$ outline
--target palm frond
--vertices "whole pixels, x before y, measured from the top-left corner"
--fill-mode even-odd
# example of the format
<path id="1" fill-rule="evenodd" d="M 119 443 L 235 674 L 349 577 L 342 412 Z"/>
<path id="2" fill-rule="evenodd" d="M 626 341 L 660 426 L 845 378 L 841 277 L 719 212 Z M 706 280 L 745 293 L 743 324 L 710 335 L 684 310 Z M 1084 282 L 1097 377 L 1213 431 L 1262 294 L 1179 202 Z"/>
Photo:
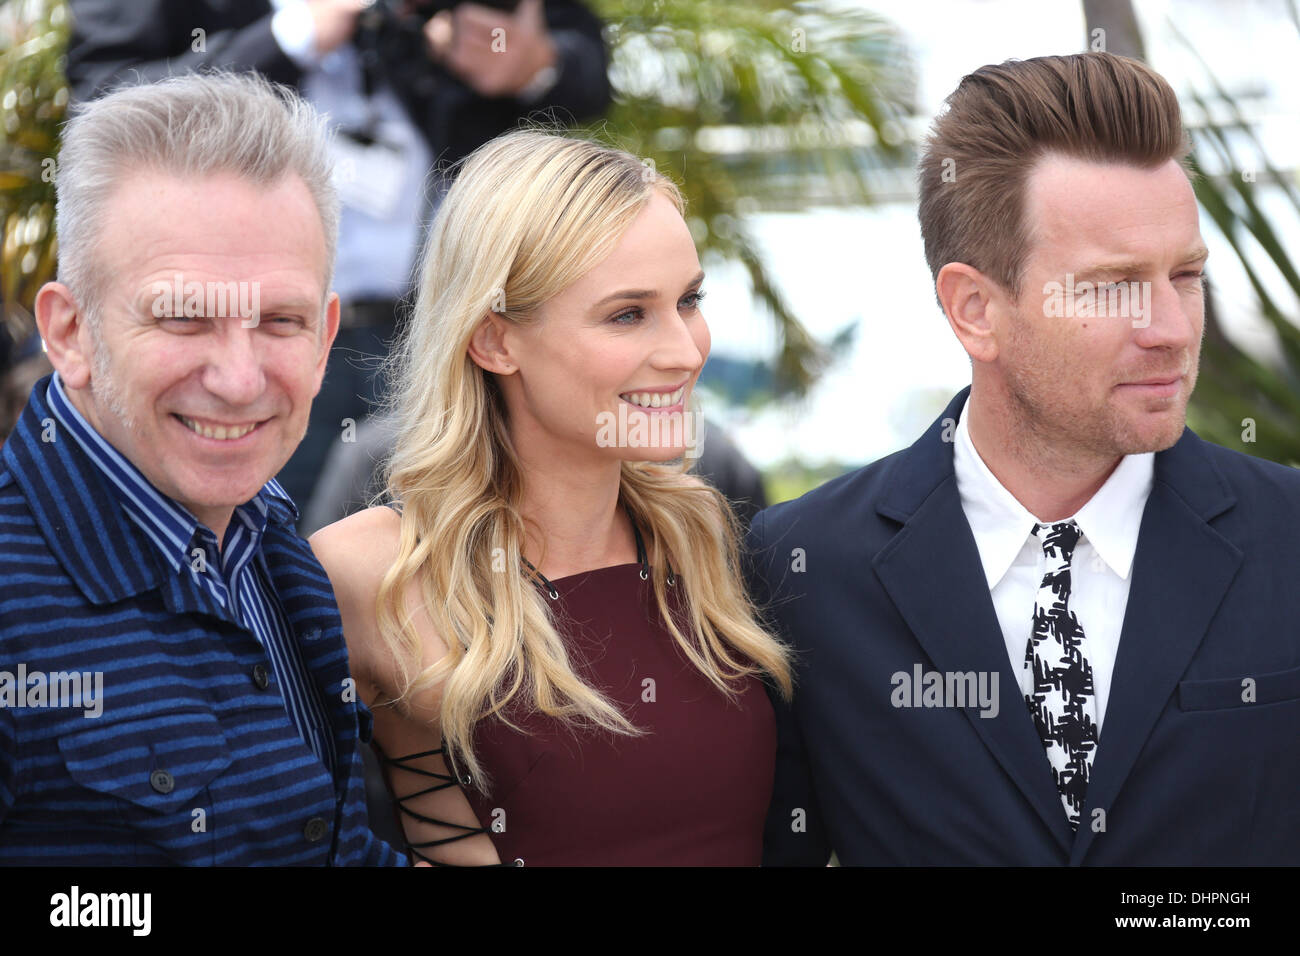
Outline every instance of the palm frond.
<path id="1" fill-rule="evenodd" d="M 775 395 L 804 395 L 828 364 L 830 352 L 808 332 L 780 293 L 762 251 L 744 226 L 745 211 L 767 204 L 801 208 L 816 200 L 858 205 L 872 201 L 872 172 L 902 157 L 900 122 L 911 111 L 914 71 L 893 27 L 868 11 L 827 2 L 725 2 L 721 0 L 603 0 L 593 5 L 608 23 L 615 102 L 604 126 L 605 136 L 671 175 L 682 186 L 702 257 L 739 261 L 748 275 L 754 300 L 775 324 L 780 345 L 773 359 Z"/>

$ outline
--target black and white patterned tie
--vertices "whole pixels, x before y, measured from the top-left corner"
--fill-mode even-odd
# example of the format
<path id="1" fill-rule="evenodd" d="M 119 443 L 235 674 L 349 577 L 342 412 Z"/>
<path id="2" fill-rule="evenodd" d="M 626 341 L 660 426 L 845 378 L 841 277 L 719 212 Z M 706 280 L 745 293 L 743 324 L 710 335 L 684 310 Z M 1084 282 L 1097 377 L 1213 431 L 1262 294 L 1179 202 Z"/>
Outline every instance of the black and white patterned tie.
<path id="1" fill-rule="evenodd" d="M 1082 650 L 1084 630 L 1070 606 L 1071 584 L 1070 561 L 1082 533 L 1074 521 L 1045 525 L 1036 523 L 1030 533 L 1039 538 L 1047 561 L 1035 603 L 1032 629 L 1023 666 L 1033 674 L 1025 700 L 1046 753 L 1072 829 L 1077 831 L 1097 741 L 1095 694 L 1092 669 Z"/>

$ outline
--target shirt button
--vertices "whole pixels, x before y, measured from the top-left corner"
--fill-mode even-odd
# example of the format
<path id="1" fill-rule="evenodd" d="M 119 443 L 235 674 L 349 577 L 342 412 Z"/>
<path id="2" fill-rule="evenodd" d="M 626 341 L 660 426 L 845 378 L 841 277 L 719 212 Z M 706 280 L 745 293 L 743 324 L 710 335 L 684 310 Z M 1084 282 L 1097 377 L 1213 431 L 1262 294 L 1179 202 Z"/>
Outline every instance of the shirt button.
<path id="1" fill-rule="evenodd" d="M 258 689 L 263 691 L 267 689 L 270 681 L 268 669 L 263 664 L 259 663 L 254 666 L 252 672 L 252 678 L 255 685 Z"/>
<path id="2" fill-rule="evenodd" d="M 317 843 L 325 837 L 329 829 L 327 822 L 322 817 L 313 817 L 307 823 L 304 829 L 304 835 L 308 842 Z"/>
<path id="3" fill-rule="evenodd" d="M 157 792 L 161 794 L 169 794 L 174 788 L 174 779 L 172 775 L 166 771 L 162 770 L 154 770 L 150 776 L 150 785 Z"/>

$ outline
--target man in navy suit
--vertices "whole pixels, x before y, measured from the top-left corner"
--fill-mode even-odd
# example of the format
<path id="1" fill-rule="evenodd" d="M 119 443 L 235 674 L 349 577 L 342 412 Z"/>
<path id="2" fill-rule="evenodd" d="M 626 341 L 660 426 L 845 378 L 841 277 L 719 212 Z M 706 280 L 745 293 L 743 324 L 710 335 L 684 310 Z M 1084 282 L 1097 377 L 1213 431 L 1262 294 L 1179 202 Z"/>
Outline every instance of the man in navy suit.
<path id="1" fill-rule="evenodd" d="M 1206 254 L 1193 192 L 1181 162 L 1188 152 L 1176 99 L 1165 81 L 1138 62 L 1100 52 L 989 65 L 964 78 L 936 122 L 920 163 L 920 220 L 938 300 L 972 364 L 972 381 L 913 446 L 758 515 L 749 534 L 750 586 L 798 655 L 796 694 L 790 707 L 777 702 L 780 753 L 765 840 L 766 863 L 822 865 L 835 853 L 843 864 L 1182 865 L 1297 864 L 1300 860 L 1300 595 L 1292 581 L 1300 560 L 1300 473 L 1204 442 L 1185 426 L 1185 408 L 1197 378 Z"/>

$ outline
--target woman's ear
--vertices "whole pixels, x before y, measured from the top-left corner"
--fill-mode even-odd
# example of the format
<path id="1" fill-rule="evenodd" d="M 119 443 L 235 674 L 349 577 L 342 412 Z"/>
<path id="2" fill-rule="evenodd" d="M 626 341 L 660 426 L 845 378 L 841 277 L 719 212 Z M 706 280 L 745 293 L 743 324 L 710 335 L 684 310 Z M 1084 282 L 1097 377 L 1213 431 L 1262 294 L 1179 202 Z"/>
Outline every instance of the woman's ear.
<path id="1" fill-rule="evenodd" d="M 471 338 L 468 348 L 469 353 L 474 362 L 486 371 L 498 374 L 513 374 L 517 369 L 517 365 L 510 353 L 506 339 L 507 321 L 495 313 L 487 313 Z"/>

